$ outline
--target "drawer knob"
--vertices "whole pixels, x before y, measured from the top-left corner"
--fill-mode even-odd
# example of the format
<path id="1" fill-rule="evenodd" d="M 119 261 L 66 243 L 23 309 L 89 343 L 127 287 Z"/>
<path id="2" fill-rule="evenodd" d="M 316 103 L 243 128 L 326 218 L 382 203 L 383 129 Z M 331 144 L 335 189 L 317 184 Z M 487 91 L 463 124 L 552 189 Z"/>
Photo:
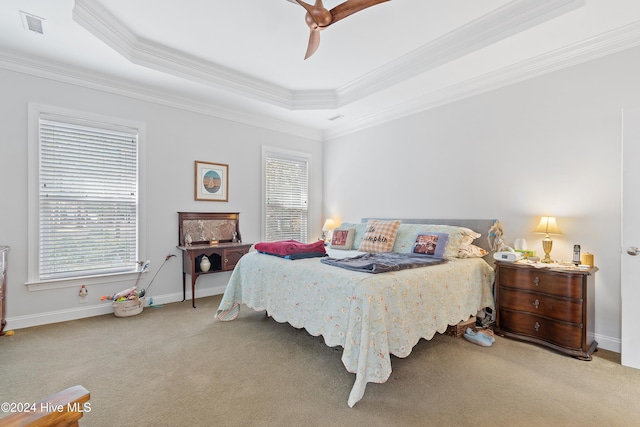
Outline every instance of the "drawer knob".
<path id="1" fill-rule="evenodd" d="M 535 277 L 533 281 L 533 282 L 535 285 L 536 286 L 540 285 L 539 284 L 539 277 Z"/>
<path id="2" fill-rule="evenodd" d="M 540 304 L 539 300 L 537 298 L 535 301 L 534 299 L 533 305 L 534 305 L 537 310 Z"/>
<path id="3" fill-rule="evenodd" d="M 534 328 L 536 332 L 538 332 L 541 326 L 539 323 L 540 322 L 535 322 Z"/>

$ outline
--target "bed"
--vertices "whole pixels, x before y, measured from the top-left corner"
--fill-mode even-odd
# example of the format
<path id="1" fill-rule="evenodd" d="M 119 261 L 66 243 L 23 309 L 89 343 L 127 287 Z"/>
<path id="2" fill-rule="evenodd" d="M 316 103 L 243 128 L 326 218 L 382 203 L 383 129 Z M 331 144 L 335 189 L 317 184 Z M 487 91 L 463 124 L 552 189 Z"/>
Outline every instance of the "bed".
<path id="1" fill-rule="evenodd" d="M 258 311 L 264 311 L 276 321 L 305 329 L 313 336 L 322 336 L 329 347 L 341 346 L 343 351 L 341 360 L 348 371 L 355 374 L 356 378 L 347 402 L 351 408 L 363 397 L 367 382 L 384 383 L 392 373 L 390 354 L 403 358 L 408 356 L 420 339 L 430 340 L 436 333 L 444 333 L 449 325 L 455 325 L 484 309 L 494 307 L 493 290 L 494 274 L 487 235 L 495 220 L 431 220 L 401 219 L 396 230 L 392 248 L 392 252 L 409 253 L 414 252 L 417 234 L 438 234 L 446 249 L 443 254 L 447 262 L 439 265 L 373 274 L 341 268 L 323 263 L 320 258 L 312 258 L 291 260 L 253 251 L 242 257 L 234 269 L 216 314 L 218 321 L 229 321 L 235 319 L 242 305 Z M 361 223 L 342 224 L 338 230 L 347 230 L 353 240 L 339 250 L 328 248 L 327 253 L 332 260 L 362 254 L 363 242 L 373 240 L 369 231 L 370 224 L 392 222 L 386 219 L 364 218 Z M 376 244 L 387 236 L 376 235 Z M 473 254 L 463 252 L 471 245 Z"/>

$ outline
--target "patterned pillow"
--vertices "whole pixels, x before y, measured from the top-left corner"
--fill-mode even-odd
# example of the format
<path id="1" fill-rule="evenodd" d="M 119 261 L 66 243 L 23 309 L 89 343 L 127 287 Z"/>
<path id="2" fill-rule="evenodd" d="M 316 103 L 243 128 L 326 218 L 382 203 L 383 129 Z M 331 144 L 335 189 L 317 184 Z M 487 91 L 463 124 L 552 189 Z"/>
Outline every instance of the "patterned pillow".
<path id="1" fill-rule="evenodd" d="M 448 240 L 448 233 L 428 232 L 421 232 L 416 236 L 412 251 L 414 253 L 435 258 L 443 258 Z"/>
<path id="2" fill-rule="evenodd" d="M 330 248 L 334 249 L 351 250 L 353 246 L 353 243 L 355 235 L 355 228 L 339 228 L 334 230 L 333 229 L 333 233 L 330 245 Z"/>
<path id="3" fill-rule="evenodd" d="M 481 237 L 481 234 L 474 231 L 470 229 L 462 227 L 459 228 L 464 231 L 466 233 L 462 240 L 461 245 L 466 246 L 472 244 L 474 240 L 475 240 Z"/>
<path id="4" fill-rule="evenodd" d="M 358 249 L 361 243 L 366 230 L 367 224 L 365 223 L 340 223 L 342 224 L 338 227 L 342 229 L 351 228 L 355 229 L 354 239 L 352 247 L 354 249 Z"/>
<path id="5" fill-rule="evenodd" d="M 458 252 L 458 258 L 481 258 L 487 255 L 489 251 L 472 244 L 467 245 L 462 245 Z"/>
<path id="6" fill-rule="evenodd" d="M 450 259 L 458 257 L 458 252 L 463 243 L 465 237 L 478 234 L 474 231 L 464 227 L 444 225 L 420 224 L 402 224 L 398 231 L 396 241 L 393 248 L 393 252 L 406 253 L 410 253 L 414 244 L 417 233 L 424 232 L 439 232 L 448 234 L 448 243 L 443 256 Z"/>
<path id="7" fill-rule="evenodd" d="M 393 248 L 399 226 L 400 226 L 401 222 L 400 220 L 389 221 L 375 220 L 369 220 L 367 224 L 366 231 L 358 250 L 362 252 L 390 252 Z"/>

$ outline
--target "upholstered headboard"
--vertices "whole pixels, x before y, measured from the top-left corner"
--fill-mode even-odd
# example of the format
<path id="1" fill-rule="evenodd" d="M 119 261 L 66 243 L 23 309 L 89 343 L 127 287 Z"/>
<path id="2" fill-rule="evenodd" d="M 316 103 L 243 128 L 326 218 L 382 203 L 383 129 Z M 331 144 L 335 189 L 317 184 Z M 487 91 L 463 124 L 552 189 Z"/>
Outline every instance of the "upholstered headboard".
<path id="1" fill-rule="evenodd" d="M 490 253 L 483 258 L 490 264 L 493 265 L 493 252 L 488 239 L 489 229 L 493 226 L 496 221 L 495 219 L 417 219 L 413 218 L 409 219 L 397 218 L 362 218 L 360 222 L 367 223 L 370 219 L 389 220 L 400 220 L 405 224 L 423 224 L 446 225 L 464 227 L 469 228 L 479 233 L 483 235 L 472 243 L 486 250 Z"/>

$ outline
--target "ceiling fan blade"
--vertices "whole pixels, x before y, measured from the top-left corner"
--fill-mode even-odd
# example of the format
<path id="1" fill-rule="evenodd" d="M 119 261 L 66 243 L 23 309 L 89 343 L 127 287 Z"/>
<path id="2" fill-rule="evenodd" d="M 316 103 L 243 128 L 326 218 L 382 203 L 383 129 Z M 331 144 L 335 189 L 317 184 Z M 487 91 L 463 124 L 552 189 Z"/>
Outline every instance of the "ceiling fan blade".
<path id="1" fill-rule="evenodd" d="M 315 0 L 314 4 L 312 5 L 302 0 L 295 0 L 300 6 L 304 7 L 307 12 L 305 16 L 306 22 L 310 29 L 310 36 L 307 51 L 304 59 L 306 60 L 316 52 L 320 43 L 320 36 L 319 32 L 333 23 L 361 10 L 390 0 L 347 0 L 335 7 L 329 11 L 324 6 L 322 0 Z M 287 0 L 293 3 L 294 0 Z"/>
<path id="2" fill-rule="evenodd" d="M 311 30 L 310 33 L 309 41 L 307 50 L 305 56 L 305 60 L 314 54 L 317 50 L 319 46 L 320 42 L 320 31 L 318 30 Z"/>
<path id="3" fill-rule="evenodd" d="M 384 2 L 389 1 L 390 0 L 347 0 L 330 10 L 332 17 L 331 25 L 332 24 L 346 17 L 364 9 Z"/>
<path id="4" fill-rule="evenodd" d="M 296 3 L 297 3 L 303 7 L 310 13 L 314 10 L 314 6 L 305 2 L 301 0 L 290 0 L 288 1 L 293 1 Z"/>
<path id="5" fill-rule="evenodd" d="M 329 25 L 332 20 L 332 16 L 329 10 L 325 8 L 321 0 L 316 0 L 313 6 L 301 0 L 294 0 L 299 4 L 304 7 L 307 12 L 307 21 L 310 27 L 315 28 L 309 22 L 309 18 L 315 26 L 320 27 L 325 27 Z"/>
<path id="6" fill-rule="evenodd" d="M 315 16 L 318 12 L 318 8 L 320 8 L 324 9 L 323 5 L 322 4 L 322 0 L 316 0 L 316 1 L 315 5 L 312 5 L 305 2 L 301 0 L 295 0 L 295 2 L 302 6 L 315 21 Z M 316 24 L 318 24 L 317 21 Z"/>

